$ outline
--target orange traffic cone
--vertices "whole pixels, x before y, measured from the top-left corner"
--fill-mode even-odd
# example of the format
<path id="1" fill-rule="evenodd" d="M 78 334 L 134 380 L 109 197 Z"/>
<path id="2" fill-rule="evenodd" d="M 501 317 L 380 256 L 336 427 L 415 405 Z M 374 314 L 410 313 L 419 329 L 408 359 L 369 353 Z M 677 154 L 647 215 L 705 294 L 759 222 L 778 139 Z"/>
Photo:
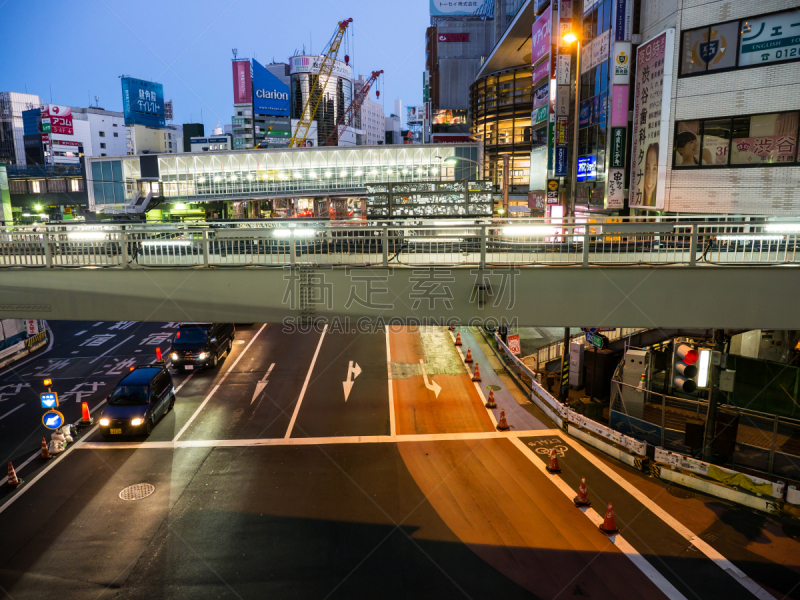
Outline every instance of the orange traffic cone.
<path id="1" fill-rule="evenodd" d="M 161 363 L 163 362 L 162 353 L 160 347 L 157 347 L 156 350 L 156 361 L 157 363 Z"/>
<path id="2" fill-rule="evenodd" d="M 89 426 L 93 425 L 93 419 L 91 418 L 87 402 L 82 402 L 82 417 L 80 423 L 81 426 Z"/>
<path id="3" fill-rule="evenodd" d="M 461 346 L 462 344 L 461 340 L 460 333 L 457 333 L 455 344 L 455 346 Z"/>
<path id="4" fill-rule="evenodd" d="M 510 429 L 510 428 L 506 420 L 505 414 L 504 410 L 501 410 L 500 418 L 498 423 L 497 426 L 496 426 L 498 430 L 502 431 L 506 431 Z"/>
<path id="5" fill-rule="evenodd" d="M 472 380 L 474 382 L 480 382 L 481 380 L 479 369 L 479 365 L 477 363 L 475 366 L 475 371 L 473 375 Z"/>
<path id="6" fill-rule="evenodd" d="M 495 401 L 494 394 L 493 390 L 490 390 L 488 400 L 486 404 L 484 405 L 488 408 L 497 408 L 497 405 Z"/>
<path id="7" fill-rule="evenodd" d="M 611 536 L 619 533 L 619 529 L 616 526 L 612 505 L 610 502 L 608 505 L 603 524 L 598 527 L 600 531 L 607 536 Z"/>
<path id="8" fill-rule="evenodd" d="M 554 447 L 551 451 L 550 456 L 549 463 L 546 467 L 546 469 L 549 473 L 554 474 L 561 473 L 561 471 L 558 460 L 558 456 Z"/>
<path id="9" fill-rule="evenodd" d="M 467 354 L 464 360 L 465 360 L 465 363 L 472 363 L 473 361 L 473 359 L 471 355 L 471 348 L 468 348 Z"/>
<path id="10" fill-rule="evenodd" d="M 455 327 L 452 323 L 449 327 L 449 331 L 454 331 L 455 329 Z"/>
<path id="11" fill-rule="evenodd" d="M 17 486 L 22 483 L 18 478 L 11 462 L 8 462 L 8 478 L 7 482 L 9 486 Z"/>
<path id="12" fill-rule="evenodd" d="M 577 495 L 574 499 L 574 504 L 578 507 L 587 507 L 591 506 L 591 502 L 588 498 L 586 486 L 585 478 L 582 478 L 580 486 Z"/>
<path id="13" fill-rule="evenodd" d="M 41 455 L 41 459 L 46 460 L 50 459 L 52 457 L 51 456 L 48 449 L 46 440 L 43 436 L 42 440 Z"/>

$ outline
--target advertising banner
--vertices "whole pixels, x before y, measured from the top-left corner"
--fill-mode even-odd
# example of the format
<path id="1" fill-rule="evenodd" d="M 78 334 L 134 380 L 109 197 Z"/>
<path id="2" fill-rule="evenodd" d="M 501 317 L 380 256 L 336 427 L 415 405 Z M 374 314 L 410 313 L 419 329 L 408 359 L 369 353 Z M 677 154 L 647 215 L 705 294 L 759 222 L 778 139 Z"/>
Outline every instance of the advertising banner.
<path id="1" fill-rule="evenodd" d="M 610 168 L 608 175 L 608 194 L 605 208 L 610 209 L 624 209 L 624 169 L 620 168 Z"/>
<path id="2" fill-rule="evenodd" d="M 73 130 L 73 123 L 71 109 L 70 107 L 52 104 L 47 104 L 42 107 L 42 129 L 43 133 L 48 133 L 64 135 L 74 135 Z M 45 120 L 49 125 L 45 131 Z"/>
<path id="3" fill-rule="evenodd" d="M 57 145 L 75 147 L 77 148 L 80 144 L 78 142 L 74 141 L 70 141 L 54 139 L 55 140 L 52 140 L 53 145 Z"/>
<path id="4" fill-rule="evenodd" d="M 246 104 L 252 102 L 252 92 L 251 69 L 251 65 L 249 61 L 242 60 L 232 62 L 233 75 L 234 104 Z"/>
<path id="5" fill-rule="evenodd" d="M 606 30 L 604 33 L 598 36 L 581 49 L 581 74 L 583 74 L 607 60 L 609 55 L 611 34 L 611 30 Z"/>
<path id="6" fill-rule="evenodd" d="M 546 61 L 534 68 L 533 73 L 532 81 L 535 85 L 537 83 L 542 79 L 550 77 L 550 68 L 549 61 Z"/>
<path id="7" fill-rule="evenodd" d="M 555 205 L 559 204 L 559 193 L 557 189 L 555 190 L 547 190 L 547 205 Z"/>
<path id="8" fill-rule="evenodd" d="M 614 39 L 618 42 L 631 40 L 633 15 L 633 0 L 615 0 L 614 7 L 614 28 L 615 34 Z"/>
<path id="9" fill-rule="evenodd" d="M 493 19 L 494 13 L 494 0 L 467 0 L 458 2 L 451 0 L 430 0 L 430 16 L 437 16 L 475 15 Z"/>
<path id="10" fill-rule="evenodd" d="M 50 118 L 48 117 L 43 117 L 41 123 L 42 132 L 46 134 L 52 133 L 51 132 L 51 125 Z"/>
<path id="11" fill-rule="evenodd" d="M 548 118 L 548 106 L 545 105 L 538 108 L 533 111 L 534 116 L 533 123 L 535 125 L 542 122 L 546 121 Z"/>
<path id="12" fill-rule="evenodd" d="M 425 117 L 425 108 L 424 104 L 419 106 L 409 106 L 405 109 L 407 110 L 406 121 L 408 125 L 415 124 L 423 124 Z"/>
<path id="13" fill-rule="evenodd" d="M 550 96 L 549 91 L 549 79 L 547 82 L 534 89 L 533 98 L 533 108 L 535 109 L 541 106 L 548 105 Z"/>
<path id="14" fill-rule="evenodd" d="M 611 127 L 626 127 L 628 123 L 629 89 L 628 85 L 622 86 L 615 85 L 612 90 Z"/>
<path id="15" fill-rule="evenodd" d="M 438 36 L 438 42 L 446 43 L 453 42 L 469 42 L 469 33 L 439 33 Z"/>
<path id="16" fill-rule="evenodd" d="M 261 115 L 289 117 L 289 88 L 284 83 L 255 60 L 252 60 L 253 78 L 252 84 L 254 113 Z"/>
<path id="17" fill-rule="evenodd" d="M 570 85 L 571 54 L 562 54 L 557 56 L 557 85 Z"/>
<path id="18" fill-rule="evenodd" d="M 630 77 L 631 53 L 631 42 L 616 42 L 614 46 L 612 66 L 613 85 L 628 85 Z"/>
<path id="19" fill-rule="evenodd" d="M 554 171 L 554 177 L 567 177 L 567 166 L 568 148 L 565 146 L 558 146 L 555 148 Z"/>
<path id="20" fill-rule="evenodd" d="M 162 84 L 128 77 L 121 78 L 123 98 L 124 125 L 142 125 L 157 128 L 164 128 L 166 124 Z"/>
<path id="21" fill-rule="evenodd" d="M 507 339 L 508 343 L 508 347 L 511 352 L 516 355 L 521 355 L 521 350 L 520 337 L 518 333 L 513 335 L 508 335 Z"/>
<path id="22" fill-rule="evenodd" d="M 596 156 L 590 156 L 578 157 L 577 169 L 577 182 L 588 181 L 596 181 Z"/>
<path id="23" fill-rule="evenodd" d="M 594 100 L 595 99 L 591 98 L 580 103 L 579 123 L 579 127 L 582 128 L 587 127 L 591 125 L 593 120 L 593 110 Z"/>
<path id="24" fill-rule="evenodd" d="M 568 138 L 567 126 L 568 122 L 568 117 L 562 117 L 557 117 L 556 121 L 555 136 L 555 141 L 556 145 L 566 145 Z"/>
<path id="25" fill-rule="evenodd" d="M 800 56 L 800 22 L 796 8 L 793 10 L 746 20 L 750 30 L 742 31 L 739 55 L 739 66 L 770 63 Z"/>
<path id="26" fill-rule="evenodd" d="M 637 61 L 635 82 L 630 191 L 629 206 L 634 207 L 660 209 L 664 208 L 665 187 L 667 166 L 667 149 L 669 134 L 670 99 L 672 80 L 672 70 L 675 30 L 669 29 L 639 46 L 637 50 Z"/>
<path id="27" fill-rule="evenodd" d="M 528 208 L 532 210 L 544 210 L 545 206 L 546 198 L 546 191 L 533 191 L 528 193 Z"/>
<path id="28" fill-rule="evenodd" d="M 624 168 L 625 164 L 626 134 L 626 128 L 622 127 L 611 127 L 611 149 L 610 166 L 617 168 Z"/>
<path id="29" fill-rule="evenodd" d="M 291 57 L 290 65 L 290 74 L 310 73 L 317 74 L 320 68 L 324 57 L 316 56 L 310 56 L 302 55 Z M 343 62 L 336 60 L 330 75 L 346 79 L 352 79 L 352 68 Z"/>
<path id="30" fill-rule="evenodd" d="M 558 88 L 556 100 L 555 114 L 558 116 L 568 116 L 570 108 L 570 86 L 563 86 L 559 85 Z"/>
<path id="31" fill-rule="evenodd" d="M 748 164 L 773 163 L 793 162 L 797 147 L 798 112 L 762 115 L 750 117 L 748 132 L 750 137 L 736 137 L 732 139 L 731 150 L 731 164 L 737 165 Z M 703 164 L 707 164 L 705 158 Z"/>
<path id="32" fill-rule="evenodd" d="M 546 10 L 542 15 L 537 18 L 532 27 L 532 56 L 531 61 L 534 65 L 550 53 L 551 45 L 552 10 Z"/>

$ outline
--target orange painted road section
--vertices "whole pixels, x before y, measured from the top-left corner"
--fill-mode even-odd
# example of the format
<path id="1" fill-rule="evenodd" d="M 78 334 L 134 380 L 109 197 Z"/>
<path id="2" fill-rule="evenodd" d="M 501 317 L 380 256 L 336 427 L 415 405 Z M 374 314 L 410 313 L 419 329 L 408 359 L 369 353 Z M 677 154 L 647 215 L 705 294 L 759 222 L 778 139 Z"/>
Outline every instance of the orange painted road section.
<path id="1" fill-rule="evenodd" d="M 413 375 L 392 381 L 397 434 L 461 433 L 495 431 L 494 427 L 470 377 L 465 372 L 458 374 L 445 374 L 429 375 L 429 380 L 435 381 L 442 388 L 437 399 L 433 391 L 426 389 L 423 375 Z M 415 368 L 426 359 L 421 338 L 417 331 L 405 328 L 401 331 L 389 331 L 391 358 L 392 363 L 404 363 Z"/>
<path id="2" fill-rule="evenodd" d="M 594 599 L 664 598 L 662 592 L 621 552 L 515 447 L 506 439 L 421 442 L 400 442 L 398 446 L 407 468 L 429 501 L 451 530 L 480 557 L 511 579 L 541 598 L 590 597 Z"/>

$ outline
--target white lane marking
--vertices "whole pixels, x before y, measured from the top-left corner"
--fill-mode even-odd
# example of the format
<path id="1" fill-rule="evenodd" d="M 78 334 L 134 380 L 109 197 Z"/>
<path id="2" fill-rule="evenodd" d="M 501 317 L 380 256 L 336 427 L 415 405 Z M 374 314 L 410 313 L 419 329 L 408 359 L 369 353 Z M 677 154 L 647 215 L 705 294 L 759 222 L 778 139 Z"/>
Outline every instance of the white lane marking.
<path id="1" fill-rule="evenodd" d="M 24 405 L 25 404 L 20 404 L 22 405 L 19 405 L 15 408 L 4 414 L 5 415 L 0 416 L 0 420 L 1 420 L 8 416 L 17 410 L 23 407 Z"/>
<path id="2" fill-rule="evenodd" d="M 296 421 L 297 416 L 308 385 L 326 332 L 329 324 L 325 324 L 316 349 L 301 391 L 284 438 L 286 439 L 290 438 L 292 430 Z"/>
<path id="3" fill-rule="evenodd" d="M 362 370 L 355 361 L 349 361 L 348 369 L 346 379 L 343 383 L 344 394 L 345 398 L 345 402 L 347 402 L 350 393 L 354 384 L 356 378 L 361 374 Z"/>
<path id="4" fill-rule="evenodd" d="M 446 433 L 434 434 L 405 434 L 394 436 L 341 436 L 314 438 L 276 438 L 174 441 L 160 442 L 89 442 L 81 443 L 81 449 L 103 450 L 126 449 L 171 449 L 207 447 L 290 446 L 328 445 L 345 444 L 364 444 L 385 443 L 478 440 L 487 439 L 499 439 L 511 437 L 530 437 L 551 436 L 558 433 L 557 429 L 550 430 L 537 430 L 521 431 L 512 433 L 494 432 Z"/>
<path id="5" fill-rule="evenodd" d="M 389 374 L 388 387 L 389 406 L 390 426 L 390 436 L 396 436 L 396 429 L 395 412 L 393 400 L 393 383 Z M 387 365 L 389 368 L 389 373 L 391 368 L 391 353 L 390 346 L 389 329 L 386 327 L 386 345 Z"/>
<path id="6" fill-rule="evenodd" d="M 96 327 L 101 325 L 105 322 L 97 322 L 91 327 Z"/>
<path id="7" fill-rule="evenodd" d="M 716 550 L 692 532 L 684 525 L 663 509 L 632 484 L 609 468 L 581 445 L 572 441 L 572 445 L 579 453 L 637 500 L 659 518 L 683 537 L 736 581 L 757 597 L 766 600 L 774 600 L 774 597 L 765 590 Z M 566 439 L 560 431 L 559 434 L 562 439 Z"/>
<path id="8" fill-rule="evenodd" d="M 192 378 L 195 373 L 196 372 L 193 372 L 187 376 L 180 384 L 176 389 L 175 387 L 175 394 L 177 394 L 188 381 Z"/>
<path id="9" fill-rule="evenodd" d="M 132 335 L 127 338 L 121 342 L 106 351 L 92 360 L 91 359 L 90 364 L 94 363 L 101 358 L 105 356 L 114 350 L 134 337 L 134 335 Z"/>
<path id="10" fill-rule="evenodd" d="M 435 395 L 437 399 L 442 387 L 430 378 L 430 381 L 426 371 L 424 359 L 419 360 L 422 372 L 424 385 L 429 390 L 433 391 Z"/>
<path id="11" fill-rule="evenodd" d="M 77 354 L 80 352 L 78 351 L 74 351 L 70 354 Z"/>
<path id="12" fill-rule="evenodd" d="M 269 368 L 265 375 L 262 379 L 257 382 L 255 391 L 251 400 L 251 405 L 255 400 L 263 391 L 269 382 L 268 378 L 276 363 L 272 363 Z"/>
<path id="13" fill-rule="evenodd" d="M 487 402 L 486 398 L 483 393 L 479 382 L 473 382 L 474 385 L 478 393 L 482 400 L 484 407 L 488 414 L 491 420 L 495 427 L 497 426 L 497 421 L 493 412 L 493 409 L 486 407 L 486 402 Z"/>
<path id="14" fill-rule="evenodd" d="M 83 330 L 79 332 L 73 335 L 76 337 L 79 336 L 87 332 L 89 330 Z"/>
<path id="15" fill-rule="evenodd" d="M 621 533 L 608 538 L 610 544 L 614 545 L 655 585 L 670 599 L 679 600 L 686 600 L 684 596 L 651 564 L 622 537 Z M 511 437 L 511 441 L 570 501 L 577 495 L 561 477 L 551 475 L 546 471 L 544 462 L 535 457 L 518 437 Z M 580 509 L 591 522 L 598 527 L 605 519 L 591 508 Z"/>
<path id="16" fill-rule="evenodd" d="M 140 349 L 136 349 L 135 348 L 134 353 L 140 353 L 143 351 Z"/>
<path id="17" fill-rule="evenodd" d="M 211 391 L 174 438 L 173 441 L 177 441 L 181 437 L 208 402 L 231 372 L 246 353 L 266 326 L 268 324 L 264 323 L 260 329 L 256 333 L 238 357 Z"/>

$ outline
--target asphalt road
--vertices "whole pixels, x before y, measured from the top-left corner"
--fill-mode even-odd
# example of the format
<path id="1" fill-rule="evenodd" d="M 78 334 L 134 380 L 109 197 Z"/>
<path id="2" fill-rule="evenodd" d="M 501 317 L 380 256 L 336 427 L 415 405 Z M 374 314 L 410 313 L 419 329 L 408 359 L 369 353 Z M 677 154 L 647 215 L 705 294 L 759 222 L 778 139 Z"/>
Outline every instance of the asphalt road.
<path id="1" fill-rule="evenodd" d="M 173 376 L 178 400 L 149 437 L 106 442 L 92 429 L 63 456 L 46 464 L 35 459 L 18 471 L 26 483 L 16 490 L 0 485 L 0 593 L 12 598 L 363 598 L 683 598 L 754 597 L 741 581 L 687 541 L 648 502 L 643 504 L 619 486 L 620 475 L 588 459 L 575 443 L 538 421 L 535 429 L 496 433 L 478 391 L 444 331 L 358 334 L 344 331 L 283 329 L 280 324 L 238 326 L 234 347 L 216 369 Z M 54 343 L 27 362 L 0 372 L 0 415 L 22 406 L 0 421 L 0 450 L 19 466 L 37 450 L 43 433 L 38 397 L 45 373 L 52 377 L 68 421 L 78 420 L 81 400 L 96 409 L 133 362 L 149 362 L 175 324 L 51 323 Z M 767 560 L 762 550 L 725 532 L 737 526 L 720 518 L 714 548 L 739 568 L 752 590 L 800 596 L 800 544 L 782 539 L 784 560 Z M 572 505 L 570 494 L 580 476 L 587 476 L 596 510 L 613 499 L 622 535 L 611 541 L 597 531 L 596 524 Z M 557 479 L 543 472 L 545 449 L 563 446 L 563 473 Z M 120 491 L 135 484 L 152 484 L 153 493 L 136 501 L 121 500 Z"/>

